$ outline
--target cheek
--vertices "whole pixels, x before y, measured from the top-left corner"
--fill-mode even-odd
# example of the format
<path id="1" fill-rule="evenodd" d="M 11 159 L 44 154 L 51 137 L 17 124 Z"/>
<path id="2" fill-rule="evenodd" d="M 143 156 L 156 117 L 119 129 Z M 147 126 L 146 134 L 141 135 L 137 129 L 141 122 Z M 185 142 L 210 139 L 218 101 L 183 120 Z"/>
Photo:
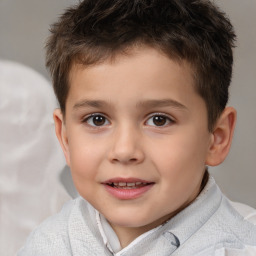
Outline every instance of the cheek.
<path id="1" fill-rule="evenodd" d="M 77 176 L 82 179 L 97 175 L 97 171 L 100 164 L 104 155 L 104 151 L 105 151 L 102 145 L 95 140 L 81 136 L 73 136 L 70 140 L 69 148 L 70 156 L 70 167 L 74 176 Z"/>
<path id="2" fill-rule="evenodd" d="M 70 167 L 74 183 L 77 190 L 81 196 L 89 201 L 97 195 L 95 193 L 95 188 L 97 179 L 98 171 L 100 163 L 99 158 L 99 149 L 98 151 L 89 143 L 85 144 L 82 140 L 76 141 L 73 140 L 70 146 Z"/>
<path id="3" fill-rule="evenodd" d="M 187 177 L 191 178 L 190 177 L 196 173 L 194 172 L 199 172 L 204 168 L 207 148 L 207 144 L 205 142 L 207 139 L 204 133 L 199 133 L 192 130 L 188 131 L 183 131 L 162 141 L 157 147 L 150 147 L 153 149 L 158 149 L 151 152 L 151 155 L 154 155 L 155 162 L 158 167 L 159 172 L 163 175 L 171 178 L 176 179 Z"/>
<path id="4" fill-rule="evenodd" d="M 154 158 L 158 173 L 162 184 L 160 192 L 167 197 L 167 200 L 173 201 L 172 205 L 173 209 L 181 207 L 184 204 L 194 199 L 197 195 L 200 188 L 202 178 L 205 168 L 205 145 L 199 141 L 198 137 L 193 137 L 190 133 L 190 136 L 186 136 L 176 136 L 165 142 L 157 148 L 162 150 L 156 150 L 155 156 Z"/>

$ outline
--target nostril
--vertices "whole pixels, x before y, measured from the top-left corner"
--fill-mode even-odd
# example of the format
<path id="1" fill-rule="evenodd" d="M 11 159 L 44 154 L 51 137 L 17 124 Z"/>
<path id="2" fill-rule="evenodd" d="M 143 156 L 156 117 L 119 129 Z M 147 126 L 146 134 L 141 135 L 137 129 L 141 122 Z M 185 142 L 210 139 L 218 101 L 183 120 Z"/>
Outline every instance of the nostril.
<path id="1" fill-rule="evenodd" d="M 111 162 L 116 162 L 131 163 L 135 163 L 139 160 L 137 158 L 133 158 L 125 160 L 123 159 L 124 160 L 116 158 L 115 158 L 111 160 L 113 161 Z"/>
<path id="2" fill-rule="evenodd" d="M 141 163 L 144 159 L 144 154 L 142 150 L 142 149 L 137 146 L 136 147 L 134 146 L 115 144 L 115 145 L 110 151 L 108 155 L 108 159 L 113 163 L 133 164 Z"/>

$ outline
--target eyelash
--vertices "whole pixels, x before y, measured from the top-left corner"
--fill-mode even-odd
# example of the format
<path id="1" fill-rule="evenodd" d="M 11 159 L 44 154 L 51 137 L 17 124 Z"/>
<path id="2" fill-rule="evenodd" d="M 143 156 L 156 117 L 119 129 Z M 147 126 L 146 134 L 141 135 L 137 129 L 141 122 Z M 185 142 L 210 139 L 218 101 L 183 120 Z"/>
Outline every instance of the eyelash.
<path id="1" fill-rule="evenodd" d="M 87 125 L 93 128 L 98 128 L 105 127 L 107 121 L 107 125 L 111 123 L 110 122 L 106 116 L 104 114 L 100 113 L 94 113 L 85 117 L 82 121 L 82 123 L 87 123 Z M 170 116 L 163 113 L 152 113 L 147 119 L 145 122 L 146 125 L 148 123 L 150 119 L 158 117 L 163 118 L 163 119 L 159 122 L 164 121 L 164 124 L 162 125 L 158 125 L 154 124 L 149 126 L 156 127 L 165 127 L 175 123 L 174 119 L 170 117 Z M 93 123 L 93 118 L 97 118 L 95 117 L 99 117 L 104 119 L 100 121 L 104 121 L 105 122 L 101 125 L 90 124 L 89 122 L 91 119 Z M 157 121 L 156 119 L 155 121 Z"/>
<path id="2" fill-rule="evenodd" d="M 170 125 L 174 123 L 175 123 L 174 119 L 170 117 L 170 116 L 163 113 L 154 113 L 150 115 L 148 119 L 147 117 L 146 123 L 149 122 L 150 119 L 152 118 L 159 117 L 164 118 L 165 122 L 163 125 L 159 125 L 159 126 L 155 124 L 156 125 L 152 125 L 150 126 L 157 127 L 165 127 Z"/>
<path id="3" fill-rule="evenodd" d="M 110 125 L 110 122 L 109 122 L 107 117 L 101 113 L 94 113 L 92 114 L 91 114 L 85 117 L 82 121 L 83 123 L 87 123 L 88 125 L 88 126 L 97 128 L 100 127 L 105 126 L 105 125 L 97 125 L 89 124 L 89 120 L 91 119 L 93 123 L 93 118 L 99 117 L 103 117 L 104 119 L 104 124 L 105 124 L 106 120 Z"/>

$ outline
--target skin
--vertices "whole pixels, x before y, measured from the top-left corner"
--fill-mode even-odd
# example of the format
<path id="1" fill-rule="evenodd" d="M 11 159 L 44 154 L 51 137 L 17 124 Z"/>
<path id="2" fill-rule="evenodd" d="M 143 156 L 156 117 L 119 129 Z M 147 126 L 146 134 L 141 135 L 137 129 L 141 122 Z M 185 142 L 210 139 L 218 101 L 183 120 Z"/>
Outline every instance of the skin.
<path id="1" fill-rule="evenodd" d="M 178 63 L 154 49 L 145 47 L 133 50 L 127 55 L 119 55 L 114 60 L 87 67 L 75 63 L 70 72 L 70 89 L 66 104 L 65 119 L 59 109 L 54 112 L 54 117 L 56 128 L 56 133 L 64 152 L 67 163 L 70 167 L 75 185 L 79 193 L 99 211 L 104 215 L 111 225 L 119 238 L 122 247 L 126 246 L 137 237 L 143 233 L 159 225 L 169 219 L 188 205 L 198 196 L 206 165 L 218 165 L 224 160 L 229 150 L 234 128 L 236 116 L 235 110 L 230 107 L 225 109 L 217 122 L 213 132 L 208 130 L 206 103 L 196 92 L 194 88 L 193 71 L 186 61 Z M 114 178 L 121 179 L 141 179 L 152 184 L 148 190 L 135 198 L 121 200 L 107 191 L 105 182 Z M 100 121 L 90 116 L 97 115 Z M 160 121 L 156 122 L 157 117 Z"/>

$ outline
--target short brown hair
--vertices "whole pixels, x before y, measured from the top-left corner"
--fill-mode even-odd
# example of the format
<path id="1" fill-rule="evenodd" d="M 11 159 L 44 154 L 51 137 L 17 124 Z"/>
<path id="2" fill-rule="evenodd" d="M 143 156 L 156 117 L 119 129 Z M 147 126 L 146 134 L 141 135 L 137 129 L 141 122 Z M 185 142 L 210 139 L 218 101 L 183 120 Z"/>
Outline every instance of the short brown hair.
<path id="1" fill-rule="evenodd" d="M 123 52 L 136 45 L 147 45 L 159 49 L 171 58 L 177 60 L 185 60 L 189 62 L 194 70 L 196 90 L 206 103 L 208 114 L 208 126 L 211 131 L 217 119 L 227 104 L 228 98 L 228 89 L 231 81 L 233 58 L 232 48 L 234 47 L 235 35 L 232 25 L 224 13 L 216 6 L 208 0 L 85 0 L 77 5 L 67 10 L 51 28 L 51 33 L 46 46 L 47 53 L 46 58 L 46 64 L 52 74 L 54 90 L 60 105 L 61 110 L 65 115 L 65 104 L 69 89 L 69 73 L 73 62 L 77 61 L 85 65 L 94 65 Z"/>

